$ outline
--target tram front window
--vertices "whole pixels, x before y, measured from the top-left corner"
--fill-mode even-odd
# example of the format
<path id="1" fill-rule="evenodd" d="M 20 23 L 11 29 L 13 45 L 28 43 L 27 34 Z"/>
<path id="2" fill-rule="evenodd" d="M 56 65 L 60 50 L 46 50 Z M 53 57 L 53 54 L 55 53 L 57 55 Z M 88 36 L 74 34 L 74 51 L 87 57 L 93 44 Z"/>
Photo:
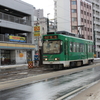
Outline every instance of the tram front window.
<path id="1" fill-rule="evenodd" d="M 60 51 L 61 41 L 44 41 L 43 44 L 43 53 L 50 53 L 51 54 L 56 53 L 60 53 Z"/>

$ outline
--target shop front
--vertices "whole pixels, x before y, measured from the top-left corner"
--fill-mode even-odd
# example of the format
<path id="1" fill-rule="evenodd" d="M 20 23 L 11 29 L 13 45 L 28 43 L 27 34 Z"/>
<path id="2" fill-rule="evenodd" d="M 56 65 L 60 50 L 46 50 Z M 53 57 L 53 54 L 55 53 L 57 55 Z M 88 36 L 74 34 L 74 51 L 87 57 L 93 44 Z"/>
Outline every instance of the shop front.
<path id="1" fill-rule="evenodd" d="M 30 61 L 32 61 L 32 51 L 30 50 L 1 50 L 1 54 L 0 55 L 1 55 L 0 64 L 3 65 L 7 65 L 20 64 L 25 64 L 29 62 Z"/>
<path id="2" fill-rule="evenodd" d="M 1 50 L 1 65 L 3 65 L 8 64 L 6 65 L 11 64 L 11 51 L 9 50 Z"/>
<path id="3" fill-rule="evenodd" d="M 30 61 L 31 61 L 35 60 L 31 57 L 34 57 L 35 46 L 31 44 L 30 45 L 28 44 L 29 45 L 25 44 L 20 44 L 14 43 L 16 44 L 12 43 L 0 43 L 0 65 L 6 65 L 21 64 L 27 64 L 29 60 Z"/>

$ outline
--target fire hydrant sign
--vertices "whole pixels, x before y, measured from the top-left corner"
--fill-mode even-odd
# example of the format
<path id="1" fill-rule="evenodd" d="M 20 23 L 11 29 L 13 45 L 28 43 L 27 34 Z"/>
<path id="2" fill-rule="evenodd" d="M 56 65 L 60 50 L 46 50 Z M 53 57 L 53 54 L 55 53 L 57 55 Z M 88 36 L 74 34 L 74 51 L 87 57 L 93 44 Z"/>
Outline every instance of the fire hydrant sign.
<path id="1" fill-rule="evenodd" d="M 34 36 L 40 36 L 40 26 L 34 26 Z"/>

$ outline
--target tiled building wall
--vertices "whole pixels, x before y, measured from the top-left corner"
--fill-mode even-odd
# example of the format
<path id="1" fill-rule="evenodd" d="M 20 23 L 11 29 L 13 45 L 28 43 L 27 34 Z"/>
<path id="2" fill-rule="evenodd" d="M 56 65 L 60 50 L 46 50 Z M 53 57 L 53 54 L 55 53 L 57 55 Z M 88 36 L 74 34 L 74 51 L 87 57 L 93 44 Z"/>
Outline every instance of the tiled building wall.
<path id="1" fill-rule="evenodd" d="M 81 24 L 82 25 L 84 25 L 84 27 L 82 27 L 81 32 L 85 39 L 87 39 L 92 40 L 93 36 L 92 38 L 92 6 L 85 2 L 84 2 L 81 0 L 80 5 L 81 5 L 80 8 L 81 12 L 80 10 L 81 14 L 80 12 L 81 16 L 81 20 L 80 18 Z"/>

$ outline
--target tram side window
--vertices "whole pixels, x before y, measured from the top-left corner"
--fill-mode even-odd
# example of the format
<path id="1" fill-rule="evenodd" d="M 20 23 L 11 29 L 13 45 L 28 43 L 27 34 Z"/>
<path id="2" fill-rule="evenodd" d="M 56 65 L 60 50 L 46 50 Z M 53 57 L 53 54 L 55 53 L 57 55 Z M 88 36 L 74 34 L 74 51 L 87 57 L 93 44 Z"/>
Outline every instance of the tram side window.
<path id="1" fill-rule="evenodd" d="M 79 53 L 81 49 L 80 48 L 80 42 L 79 45 Z"/>
<path id="2" fill-rule="evenodd" d="M 86 53 L 86 43 L 84 46 L 85 50 L 84 50 Z"/>
<path id="3" fill-rule="evenodd" d="M 83 52 L 83 44 L 80 43 L 79 46 L 79 52 Z"/>
<path id="4" fill-rule="evenodd" d="M 90 45 L 88 45 L 88 52 L 90 52 Z"/>
<path id="5" fill-rule="evenodd" d="M 73 52 L 75 52 L 75 43 L 73 43 Z"/>
<path id="6" fill-rule="evenodd" d="M 77 52 L 79 52 L 79 43 L 77 43 Z"/>
<path id="7" fill-rule="evenodd" d="M 77 52 L 77 43 L 75 43 L 75 52 Z"/>
<path id="8" fill-rule="evenodd" d="M 82 52 L 85 52 L 85 46 L 86 45 L 82 44 L 82 49 L 83 47 Z"/>
<path id="9" fill-rule="evenodd" d="M 92 52 L 92 45 L 90 45 L 90 52 Z"/>
<path id="10" fill-rule="evenodd" d="M 90 49 L 88 44 L 88 52 L 90 52 Z"/>
<path id="11" fill-rule="evenodd" d="M 92 52 L 94 52 L 94 45 L 92 45 Z"/>
<path id="12" fill-rule="evenodd" d="M 89 44 L 88 46 L 88 53 L 89 51 Z"/>
<path id="13" fill-rule="evenodd" d="M 81 44 L 79 42 L 79 52 L 81 52 Z"/>
<path id="14" fill-rule="evenodd" d="M 88 45 L 88 52 L 92 52 L 92 45 Z"/>
<path id="15" fill-rule="evenodd" d="M 70 52 L 73 52 L 73 42 L 70 42 Z"/>
<path id="16" fill-rule="evenodd" d="M 90 45 L 90 52 L 93 52 L 93 47 L 92 49 L 93 45 Z"/>
<path id="17" fill-rule="evenodd" d="M 65 56 L 67 53 L 67 42 L 64 42 L 64 46 Z"/>
<path id="18" fill-rule="evenodd" d="M 75 41 L 73 44 L 73 52 L 77 52 L 77 43 Z"/>
<path id="19" fill-rule="evenodd" d="M 85 46 L 86 45 L 82 44 L 82 52 L 85 52 Z"/>

